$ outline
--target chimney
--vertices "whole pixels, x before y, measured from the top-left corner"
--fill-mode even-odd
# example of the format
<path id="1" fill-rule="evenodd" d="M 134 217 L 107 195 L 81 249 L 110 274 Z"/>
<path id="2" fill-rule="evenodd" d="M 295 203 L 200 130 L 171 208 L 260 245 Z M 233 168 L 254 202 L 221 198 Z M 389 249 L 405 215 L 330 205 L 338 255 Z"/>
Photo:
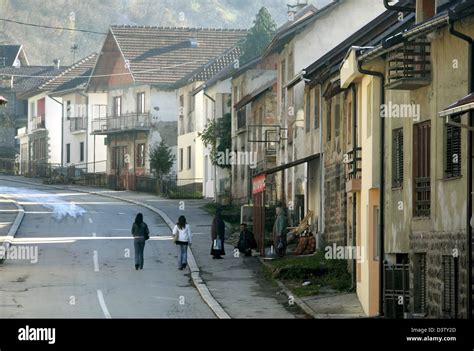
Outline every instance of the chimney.
<path id="1" fill-rule="evenodd" d="M 416 0 L 416 23 L 420 23 L 425 21 L 431 18 L 436 15 L 436 0 Z"/>
<path id="2" fill-rule="evenodd" d="M 296 4 L 293 5 L 287 4 L 288 10 L 288 19 L 289 21 L 293 21 L 297 13 L 309 4 L 307 0 L 295 0 L 297 1 Z"/>

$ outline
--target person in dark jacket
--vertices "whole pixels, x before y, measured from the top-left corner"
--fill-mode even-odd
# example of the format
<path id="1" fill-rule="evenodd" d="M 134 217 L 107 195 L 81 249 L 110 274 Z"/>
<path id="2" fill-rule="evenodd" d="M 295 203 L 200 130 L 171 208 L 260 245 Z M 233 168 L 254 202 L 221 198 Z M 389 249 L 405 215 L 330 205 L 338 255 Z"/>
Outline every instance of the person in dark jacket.
<path id="1" fill-rule="evenodd" d="M 238 251 L 245 254 L 246 257 L 251 256 L 252 249 L 254 249 L 257 247 L 255 239 L 253 233 L 248 230 L 246 225 L 247 224 L 243 223 L 240 226 L 240 234 L 239 241 L 237 247 Z"/>
<path id="2" fill-rule="evenodd" d="M 211 233 L 212 242 L 211 245 L 211 254 L 213 257 L 213 259 L 222 259 L 221 255 L 225 255 L 224 245 L 225 237 L 225 224 L 221 217 L 221 210 L 219 207 L 216 211 L 216 214 L 212 224 Z"/>
<path id="3" fill-rule="evenodd" d="M 147 241 L 149 237 L 149 230 L 147 224 L 143 220 L 143 214 L 138 213 L 133 224 L 131 233 L 134 238 L 135 260 L 135 270 L 141 269 L 142 271 L 144 264 L 144 251 L 146 239 Z"/>

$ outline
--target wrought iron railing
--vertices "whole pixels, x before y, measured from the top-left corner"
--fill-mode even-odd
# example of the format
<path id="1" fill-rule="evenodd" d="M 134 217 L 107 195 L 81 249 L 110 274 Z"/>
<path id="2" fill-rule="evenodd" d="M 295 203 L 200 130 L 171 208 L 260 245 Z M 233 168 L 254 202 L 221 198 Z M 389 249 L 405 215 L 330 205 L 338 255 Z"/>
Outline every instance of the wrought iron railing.
<path id="1" fill-rule="evenodd" d="M 429 217 L 430 213 L 431 197 L 430 198 L 431 192 L 430 177 L 421 177 L 419 178 L 415 178 L 415 204 L 414 208 L 415 214 L 414 212 L 415 217 Z"/>
<path id="2" fill-rule="evenodd" d="M 126 115 L 108 117 L 104 119 L 97 119 L 92 121 L 92 132 L 105 132 L 125 130 L 148 129 L 152 127 L 151 113 L 146 113 L 144 114 L 124 114 Z"/>
<path id="3" fill-rule="evenodd" d="M 362 165 L 362 148 L 358 147 L 357 147 L 347 153 L 348 157 L 347 166 L 347 180 L 361 179 Z"/>
<path id="4" fill-rule="evenodd" d="M 88 121 L 87 117 L 72 117 L 74 118 L 70 118 L 70 131 L 72 132 L 87 131 L 87 125 Z"/>
<path id="5" fill-rule="evenodd" d="M 42 115 L 40 115 L 33 118 L 33 122 L 32 129 L 33 131 L 46 128 L 46 119 L 44 114 Z"/>

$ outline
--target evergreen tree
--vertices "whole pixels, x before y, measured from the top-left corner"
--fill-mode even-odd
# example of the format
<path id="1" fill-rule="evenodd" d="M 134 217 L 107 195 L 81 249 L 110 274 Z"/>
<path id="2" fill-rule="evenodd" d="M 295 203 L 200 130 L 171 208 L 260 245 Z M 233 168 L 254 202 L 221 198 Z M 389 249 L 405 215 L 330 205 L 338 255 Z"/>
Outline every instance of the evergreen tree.
<path id="1" fill-rule="evenodd" d="M 276 30 L 277 26 L 268 10 L 263 6 L 258 13 L 254 22 L 254 26 L 250 30 L 241 48 L 242 49 L 241 64 L 245 64 L 252 59 L 262 54 L 265 49 L 272 39 L 273 34 Z"/>

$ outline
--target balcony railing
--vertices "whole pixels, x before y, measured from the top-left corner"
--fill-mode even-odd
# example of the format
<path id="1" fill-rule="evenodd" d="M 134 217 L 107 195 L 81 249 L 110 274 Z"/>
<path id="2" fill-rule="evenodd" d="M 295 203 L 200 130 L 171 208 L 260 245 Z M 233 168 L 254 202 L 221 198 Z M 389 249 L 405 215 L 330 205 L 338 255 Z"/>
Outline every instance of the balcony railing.
<path id="1" fill-rule="evenodd" d="M 430 177 L 421 177 L 419 178 L 415 178 L 415 200 L 414 213 L 415 217 L 430 217 L 430 210 L 431 200 L 430 196 L 431 192 L 430 181 Z"/>
<path id="2" fill-rule="evenodd" d="M 361 170 L 362 158 L 362 148 L 358 147 L 348 152 L 348 155 L 347 153 L 349 159 L 347 163 L 348 169 L 347 176 L 348 180 L 358 179 L 362 178 L 361 177 L 362 168 Z"/>
<path id="3" fill-rule="evenodd" d="M 77 132 L 82 132 L 87 131 L 87 125 L 88 119 L 85 117 L 72 117 L 74 118 L 70 118 L 70 132 L 74 133 Z"/>
<path id="4" fill-rule="evenodd" d="M 388 89 L 407 90 L 412 90 L 424 86 L 429 85 L 431 81 L 430 43 L 426 40 L 420 38 L 419 40 L 411 41 L 405 43 L 401 46 L 388 54 L 388 58 L 389 70 L 387 86 Z"/>
<path id="5" fill-rule="evenodd" d="M 104 133 L 104 134 L 122 131 L 147 130 L 151 128 L 152 124 L 151 116 L 148 112 L 148 114 L 127 114 L 125 115 L 108 117 L 104 119 L 97 119 L 92 121 L 92 132 L 97 134 L 98 133 Z"/>
<path id="6" fill-rule="evenodd" d="M 47 128 L 46 127 L 46 120 L 45 115 L 41 115 L 39 116 L 33 117 L 33 120 L 32 131 L 34 131 Z"/>
<path id="7" fill-rule="evenodd" d="M 357 192 L 361 190 L 362 164 L 362 148 L 358 147 L 353 149 L 347 153 L 349 159 L 347 161 L 347 168 L 346 187 L 346 191 L 350 193 L 353 192 Z"/>

